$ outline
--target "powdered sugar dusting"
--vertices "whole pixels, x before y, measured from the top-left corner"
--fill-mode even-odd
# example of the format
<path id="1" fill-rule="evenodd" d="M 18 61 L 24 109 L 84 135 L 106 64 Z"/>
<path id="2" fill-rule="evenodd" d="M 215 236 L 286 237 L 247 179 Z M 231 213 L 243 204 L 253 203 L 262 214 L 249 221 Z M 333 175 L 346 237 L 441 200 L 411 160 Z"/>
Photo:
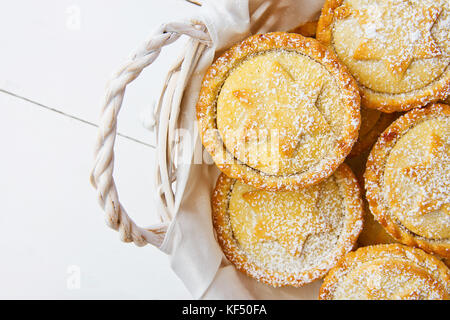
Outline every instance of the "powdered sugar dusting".
<path id="1" fill-rule="evenodd" d="M 332 38 L 330 44 L 341 60 L 350 70 L 363 89 L 364 97 L 368 103 L 381 110 L 407 110 L 417 105 L 424 105 L 429 102 L 437 101 L 437 95 L 446 96 L 441 92 L 449 89 L 443 84 L 450 82 L 450 73 L 448 66 L 450 61 L 449 32 L 449 1 L 440 0 L 344 0 L 336 10 L 331 28 Z M 413 90 L 423 90 L 417 93 Z"/>
<path id="2" fill-rule="evenodd" d="M 387 200 L 395 216 L 410 230 L 423 237 L 438 239 L 450 239 L 450 117 L 438 117 L 422 122 L 411 129 L 396 143 L 387 160 L 384 178 L 384 196 Z"/>
<path id="3" fill-rule="evenodd" d="M 339 169 L 337 174 L 325 180 L 319 184 L 298 192 L 270 192 L 255 189 L 238 181 L 234 181 L 229 196 L 224 198 L 228 202 L 226 216 L 226 226 L 215 226 L 220 229 L 218 233 L 229 235 L 220 237 L 222 243 L 227 239 L 224 245 L 228 257 L 239 269 L 243 269 L 257 279 L 262 279 L 267 282 L 268 274 L 271 274 L 270 284 L 277 286 L 289 284 L 303 285 L 321 277 L 346 253 L 351 250 L 362 227 L 362 210 L 358 192 L 348 191 L 357 188 L 355 178 L 348 177 Z M 245 260 L 237 259 L 235 255 L 244 256 Z M 218 186 L 215 192 L 224 192 Z M 231 257 L 229 248 L 234 248 Z"/>
<path id="4" fill-rule="evenodd" d="M 448 105 L 433 105 L 426 108 L 413 110 L 398 119 L 383 134 L 373 149 L 369 157 L 365 177 L 366 196 L 369 201 L 372 212 L 383 225 L 388 228 L 391 234 L 404 243 L 420 246 L 426 250 L 447 256 L 450 243 L 450 157 L 450 118 L 448 114 Z"/>

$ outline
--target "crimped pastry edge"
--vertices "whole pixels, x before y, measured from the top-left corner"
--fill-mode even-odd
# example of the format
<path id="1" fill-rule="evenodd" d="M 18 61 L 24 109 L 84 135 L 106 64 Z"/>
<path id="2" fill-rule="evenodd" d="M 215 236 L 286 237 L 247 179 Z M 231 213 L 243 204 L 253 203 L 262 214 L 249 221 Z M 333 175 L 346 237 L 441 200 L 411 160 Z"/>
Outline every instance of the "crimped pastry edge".
<path id="1" fill-rule="evenodd" d="M 443 104 L 433 104 L 424 108 L 414 109 L 403 115 L 395 121 L 384 131 L 371 151 L 368 159 L 364 176 L 365 180 L 366 196 L 369 203 L 370 210 L 377 220 L 388 232 L 393 238 L 404 244 L 411 246 L 417 246 L 430 253 L 435 253 L 445 258 L 450 258 L 450 238 L 445 241 L 439 240 L 432 240 L 416 235 L 410 231 L 393 217 L 389 212 L 388 207 L 384 200 L 382 186 L 385 163 L 390 152 L 400 138 L 414 126 L 419 123 L 434 116 L 443 114 L 450 117 L 450 106 Z"/>

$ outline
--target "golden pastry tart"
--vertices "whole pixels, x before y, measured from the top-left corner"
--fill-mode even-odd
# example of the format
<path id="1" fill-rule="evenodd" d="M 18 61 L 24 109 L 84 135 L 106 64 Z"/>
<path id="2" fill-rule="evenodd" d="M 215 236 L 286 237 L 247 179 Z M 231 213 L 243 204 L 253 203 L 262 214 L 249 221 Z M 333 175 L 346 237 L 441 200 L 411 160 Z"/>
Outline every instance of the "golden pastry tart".
<path id="1" fill-rule="evenodd" d="M 330 47 L 348 68 L 359 84 L 361 91 L 362 103 L 368 107 L 378 109 L 384 112 L 403 111 L 445 98 L 450 92 L 450 55 L 449 26 L 450 16 L 448 0 L 327 0 L 322 10 L 317 29 L 317 39 Z"/>
<path id="2" fill-rule="evenodd" d="M 366 166 L 367 159 L 370 152 L 370 150 L 367 150 L 362 153 L 356 156 L 352 157 L 347 157 L 345 161 L 346 164 L 349 165 L 355 175 L 360 186 L 363 187 L 364 185 L 364 174 Z"/>
<path id="3" fill-rule="evenodd" d="M 362 226 L 362 212 L 358 185 L 349 167 L 343 164 L 332 176 L 315 185 L 306 188 L 300 191 L 286 191 L 276 192 L 257 189 L 222 174 L 219 178 L 212 198 L 213 222 L 218 241 L 229 261 L 235 265 L 237 269 L 262 282 L 274 286 L 300 286 L 322 277 L 348 252 L 353 248 Z"/>
<path id="4" fill-rule="evenodd" d="M 445 259 L 441 260 L 448 266 L 446 267 L 450 267 L 450 258 Z"/>
<path id="5" fill-rule="evenodd" d="M 291 32 L 300 34 L 306 37 L 315 37 L 317 28 L 317 25 L 318 21 L 309 21 L 297 27 L 290 31 Z"/>
<path id="6" fill-rule="evenodd" d="M 450 104 L 450 96 L 449 96 L 443 101 L 447 104 Z"/>
<path id="7" fill-rule="evenodd" d="M 377 110 L 368 108 L 361 106 L 360 115 L 361 113 L 361 124 L 358 139 L 354 145 L 348 157 L 354 157 L 360 154 L 368 149 L 373 146 L 376 141 L 382 132 L 395 120 L 398 115 L 397 113 L 384 113 Z"/>
<path id="8" fill-rule="evenodd" d="M 412 110 L 395 121 L 381 136 L 372 150 L 368 160 L 365 175 L 366 196 L 372 213 L 394 238 L 403 243 L 414 246 L 418 246 L 429 252 L 433 252 L 445 258 L 450 258 L 450 106 L 443 104 L 434 104 L 425 108 Z"/>
<path id="9" fill-rule="evenodd" d="M 340 300 L 344 299 L 369 300 L 446 300 L 450 298 L 450 271 L 439 259 L 419 249 L 397 244 L 364 247 L 346 255 L 344 259 L 340 261 L 338 265 L 329 272 L 320 290 L 319 299 L 324 300 Z"/>
<path id="10" fill-rule="evenodd" d="M 268 190 L 295 190 L 314 184 L 331 175 L 345 159 L 357 137 L 360 122 L 359 107 L 359 94 L 355 82 L 331 52 L 314 39 L 304 37 L 298 34 L 280 33 L 270 33 L 253 36 L 233 47 L 216 60 L 207 72 L 204 78 L 197 106 L 197 114 L 202 142 L 221 171 L 252 186 Z"/>
<path id="11" fill-rule="evenodd" d="M 358 239 L 358 246 L 365 246 L 379 244 L 395 243 L 396 242 L 382 226 L 374 219 L 373 215 L 370 211 L 368 203 L 365 197 L 365 191 L 362 189 L 363 212 L 364 224 Z M 368 151 L 364 151 L 361 155 L 346 159 L 345 163 L 348 164 L 354 173 L 360 186 L 364 187 L 364 179 L 363 175 L 366 168 L 366 164 L 369 153 Z"/>

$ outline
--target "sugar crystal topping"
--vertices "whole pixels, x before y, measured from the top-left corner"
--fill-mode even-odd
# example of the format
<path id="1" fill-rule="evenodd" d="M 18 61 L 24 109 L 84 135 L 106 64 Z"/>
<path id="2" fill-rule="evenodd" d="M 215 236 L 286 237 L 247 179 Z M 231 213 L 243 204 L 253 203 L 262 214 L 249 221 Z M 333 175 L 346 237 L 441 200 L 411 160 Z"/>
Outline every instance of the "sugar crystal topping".
<path id="1" fill-rule="evenodd" d="M 323 130 L 331 129 L 326 120 L 315 105 L 321 90 L 321 83 L 314 78 L 310 83 L 299 82 L 276 60 L 272 62 L 270 75 L 263 93 L 250 89 L 240 89 L 233 91 L 233 95 L 238 99 L 248 113 L 244 120 L 242 137 L 237 138 L 247 140 L 251 138 L 251 130 L 256 130 L 262 127 L 266 129 L 276 129 L 280 134 L 280 151 L 283 156 L 291 157 L 296 148 L 301 135 L 308 134 L 316 134 Z M 285 121 L 286 118 L 292 121 Z"/>
<path id="2" fill-rule="evenodd" d="M 448 299 L 450 292 L 449 275 L 444 265 L 439 270 L 435 260 L 423 252 L 419 254 L 415 248 L 413 252 L 407 247 L 395 245 L 365 247 L 345 258 L 345 262 L 332 274 L 336 282 L 331 284 L 334 299 L 340 299 L 401 300 Z"/>
<path id="3" fill-rule="evenodd" d="M 378 121 L 383 115 L 380 111 L 372 109 L 367 108 L 362 106 L 361 109 L 361 125 L 359 135 L 361 138 L 371 132 L 372 129 L 374 128 Z"/>
<path id="4" fill-rule="evenodd" d="M 411 231 L 423 237 L 435 239 L 450 239 L 450 121 L 447 117 L 426 120 L 418 124 L 401 137 L 392 150 L 387 160 L 384 179 L 385 188 L 384 194 L 396 218 Z"/>
<path id="5" fill-rule="evenodd" d="M 203 81 L 197 105 L 197 116 L 203 144 L 220 170 L 230 177 L 240 179 L 253 186 L 268 190 L 297 190 L 317 182 L 332 174 L 342 162 L 356 140 L 360 122 L 360 98 L 355 81 L 337 59 L 335 55 L 316 40 L 289 33 L 274 32 L 254 35 L 234 46 L 217 58 L 208 70 Z"/>
<path id="6" fill-rule="evenodd" d="M 392 5 L 385 9 L 389 2 L 385 2 L 383 6 L 377 5 L 371 5 L 364 9 L 355 12 L 355 15 L 363 31 L 363 35 L 359 44 L 354 53 L 353 57 L 358 60 L 382 60 L 391 72 L 401 77 L 414 59 L 427 59 L 443 55 L 442 51 L 431 35 L 431 29 L 435 23 L 442 9 L 437 6 L 425 6 L 422 4 L 412 4 L 406 7 L 401 5 Z M 399 19 L 405 15 L 404 9 L 409 10 L 414 19 L 405 19 L 404 23 L 394 24 L 390 23 Z"/>
<path id="7" fill-rule="evenodd" d="M 391 93 L 402 93 L 421 88 L 438 78 L 444 73 L 450 60 L 449 41 L 448 36 L 449 6 L 448 1 L 410 0 L 344 0 L 342 6 L 338 7 L 335 14 L 336 19 L 333 31 L 333 45 L 337 54 L 360 83 L 366 87 L 375 91 Z"/>

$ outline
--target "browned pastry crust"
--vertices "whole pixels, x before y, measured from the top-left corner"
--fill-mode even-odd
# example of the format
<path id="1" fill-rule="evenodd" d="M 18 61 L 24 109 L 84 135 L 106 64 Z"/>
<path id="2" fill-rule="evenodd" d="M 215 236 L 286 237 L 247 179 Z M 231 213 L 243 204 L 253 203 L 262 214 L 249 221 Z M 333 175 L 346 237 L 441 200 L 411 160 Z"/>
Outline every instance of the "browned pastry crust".
<path id="1" fill-rule="evenodd" d="M 291 32 L 300 34 L 306 37 L 315 37 L 317 28 L 317 25 L 318 21 L 310 21 L 301 25 L 290 31 Z"/>
<path id="2" fill-rule="evenodd" d="M 443 101 L 443 103 L 448 104 L 450 104 L 450 96 L 446 96 L 448 97 Z"/>
<path id="3" fill-rule="evenodd" d="M 355 157 L 359 155 L 373 146 L 382 132 L 398 117 L 399 113 L 390 113 L 392 114 L 381 113 L 380 117 L 375 124 L 366 135 L 362 136 L 360 135 L 357 140 L 352 149 L 348 157 Z"/>
<path id="4" fill-rule="evenodd" d="M 350 272 L 362 264 L 366 264 L 382 262 L 378 264 L 380 269 L 384 267 L 389 271 L 389 262 L 394 260 L 398 264 L 404 263 L 406 268 L 408 268 L 407 263 L 415 265 L 419 273 L 426 274 L 429 281 L 421 284 L 422 288 L 411 288 L 424 290 L 423 286 L 434 287 L 438 284 L 444 289 L 443 295 L 445 300 L 450 297 L 450 270 L 446 267 L 444 263 L 437 258 L 417 248 L 413 248 L 398 244 L 386 244 L 384 245 L 377 245 L 360 248 L 356 251 L 348 253 L 328 274 L 324 280 L 319 295 L 319 300 L 331 300 L 335 299 L 335 294 L 338 287 Z M 406 293 L 407 297 L 395 297 L 403 299 L 414 299 L 421 298 L 416 295 Z M 398 283 L 400 286 L 410 279 L 403 279 L 399 275 Z M 392 298 L 392 292 L 389 292 L 389 285 L 385 288 L 387 298 Z"/>
<path id="5" fill-rule="evenodd" d="M 445 99 L 450 91 L 450 76 L 447 68 L 443 75 L 434 81 L 426 85 L 422 88 L 403 93 L 393 94 L 379 92 L 360 85 L 361 103 L 370 108 L 377 109 L 383 112 L 389 113 L 397 111 L 407 111 L 413 108 L 422 106 Z M 344 0 L 326 0 L 318 24 L 316 38 L 334 51 L 332 40 L 332 33 L 334 26 L 335 19 L 340 19 L 349 14 L 348 7 L 343 6 Z"/>
<path id="6" fill-rule="evenodd" d="M 328 271 L 330 267 L 325 269 L 321 266 L 310 266 L 305 271 L 299 272 L 283 272 L 275 270 L 271 270 L 258 266 L 255 262 L 251 261 L 246 253 L 240 246 L 233 233 L 229 215 L 227 211 L 229 210 L 230 195 L 236 180 L 221 174 L 218 179 L 212 198 L 212 205 L 213 225 L 216 232 L 217 239 L 225 255 L 230 262 L 234 264 L 237 269 L 263 283 L 276 287 L 289 285 L 298 287 L 323 277 Z M 338 168 L 334 174 L 336 180 L 345 206 L 345 210 L 342 229 L 340 233 L 336 245 L 336 253 L 332 254 L 330 260 L 326 262 L 329 266 L 333 266 L 348 252 L 353 249 L 362 226 L 362 211 L 359 187 L 351 170 L 347 165 L 343 164 Z"/>
<path id="7" fill-rule="evenodd" d="M 234 46 L 217 59 L 208 70 L 204 78 L 197 106 L 197 118 L 199 122 L 199 129 L 203 144 L 220 170 L 230 177 L 238 179 L 249 185 L 262 189 L 275 191 L 286 190 L 297 190 L 317 183 L 332 174 L 345 159 L 357 138 L 360 119 L 359 110 L 360 99 L 356 83 L 343 65 L 339 63 L 335 55 L 314 39 L 304 37 L 298 34 L 275 32 L 273 33 L 255 35 Z M 223 140 L 217 129 L 216 112 L 217 98 L 229 72 L 246 58 L 269 50 L 284 50 L 296 52 L 309 57 L 323 66 L 334 78 L 340 90 L 343 102 L 347 112 L 346 116 L 349 121 L 343 125 L 341 137 L 337 143 L 333 153 L 305 172 L 286 175 L 270 175 L 240 162 L 224 145 Z"/>
<path id="8" fill-rule="evenodd" d="M 411 246 L 417 246 L 428 252 L 437 254 L 442 257 L 446 258 L 450 258 L 450 239 L 439 239 L 426 238 L 418 235 L 409 230 L 399 221 L 392 214 L 385 199 L 383 188 L 384 188 L 384 175 L 386 162 L 394 146 L 408 131 L 421 122 L 441 116 L 450 117 L 450 106 L 443 104 L 435 104 L 424 108 L 412 110 L 401 117 L 391 124 L 381 136 L 373 148 L 367 162 L 365 177 L 366 196 L 369 203 L 371 212 L 373 213 L 377 220 L 395 239 L 404 244 Z"/>
<path id="9" fill-rule="evenodd" d="M 397 243 L 375 219 L 373 215 L 370 211 L 368 203 L 365 196 L 364 183 L 364 173 L 366 166 L 367 159 L 369 155 L 369 150 L 355 157 L 346 159 L 345 163 L 351 168 L 355 175 L 362 190 L 363 210 L 363 215 L 364 221 L 363 228 L 358 239 L 358 247 L 380 244 Z"/>
<path id="10" fill-rule="evenodd" d="M 358 239 L 358 246 L 362 247 L 371 245 L 382 244 L 396 243 L 395 239 L 392 238 L 387 232 L 375 219 L 373 215 L 370 211 L 366 200 L 363 200 L 364 204 L 363 203 L 364 209 L 364 222 L 363 229 Z"/>
<path id="11" fill-rule="evenodd" d="M 446 258 L 448 259 L 444 259 L 442 260 L 447 266 L 448 267 L 450 268 L 450 259 Z"/>

